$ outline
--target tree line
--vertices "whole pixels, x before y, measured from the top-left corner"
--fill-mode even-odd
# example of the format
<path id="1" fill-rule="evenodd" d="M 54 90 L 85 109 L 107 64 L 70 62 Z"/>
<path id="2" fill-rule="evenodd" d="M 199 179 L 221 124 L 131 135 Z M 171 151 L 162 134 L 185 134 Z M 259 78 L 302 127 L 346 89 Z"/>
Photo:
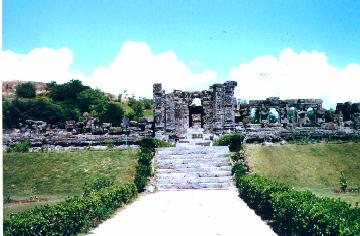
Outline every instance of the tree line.
<path id="1" fill-rule="evenodd" d="M 47 84 L 45 93 L 36 95 L 36 90 L 34 84 L 30 83 L 23 83 L 17 86 L 14 98 L 3 98 L 3 124 L 4 128 L 17 128 L 27 120 L 40 120 L 59 127 L 63 128 L 67 120 L 83 121 L 83 112 L 88 112 L 92 116 L 97 118 L 102 123 L 111 123 L 115 126 L 120 126 L 123 118 L 126 114 L 132 120 L 138 121 L 144 114 L 144 109 L 152 109 L 152 99 L 130 97 L 126 102 L 119 99 L 112 101 L 104 92 L 99 89 L 94 89 L 88 86 L 83 85 L 81 81 L 77 80 L 72 80 L 62 84 L 51 82 Z"/>

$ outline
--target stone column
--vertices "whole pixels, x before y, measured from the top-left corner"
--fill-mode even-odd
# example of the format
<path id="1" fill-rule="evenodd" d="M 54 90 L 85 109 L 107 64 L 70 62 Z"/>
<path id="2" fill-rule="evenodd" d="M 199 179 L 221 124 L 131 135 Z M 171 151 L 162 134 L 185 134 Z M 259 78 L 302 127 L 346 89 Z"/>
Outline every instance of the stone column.
<path id="1" fill-rule="evenodd" d="M 230 131 L 228 132 L 233 132 L 235 128 L 235 114 L 236 100 L 234 96 L 234 90 L 237 84 L 235 81 L 228 81 L 223 85 L 224 91 L 224 98 L 223 102 L 224 106 L 224 129 Z"/>
<path id="2" fill-rule="evenodd" d="M 263 105 L 262 106 L 260 109 L 260 123 L 265 125 L 269 123 L 269 109 Z"/>
<path id="3" fill-rule="evenodd" d="M 165 129 L 165 115 L 166 117 L 165 110 L 165 92 L 162 88 L 162 84 L 160 83 L 156 83 L 154 84 L 153 85 L 153 107 L 154 119 L 155 135 L 158 131 L 158 135 L 162 135 L 164 133 Z"/>
<path id="4" fill-rule="evenodd" d="M 325 113 L 326 109 L 325 109 L 321 107 L 322 108 L 317 108 L 316 111 L 316 123 L 319 125 L 323 124 L 324 122 L 325 124 Z"/>
<path id="5" fill-rule="evenodd" d="M 223 99 L 223 95 L 224 93 L 222 84 L 215 84 L 209 88 L 214 91 L 213 92 L 213 129 L 214 133 L 218 134 L 222 134 L 224 122 L 224 113 L 223 104 L 224 106 Z"/>
<path id="6" fill-rule="evenodd" d="M 174 94 L 172 93 L 170 93 L 165 95 L 165 101 L 166 107 L 165 105 L 166 113 L 166 123 L 165 130 L 168 135 L 174 135 L 175 129 L 175 109 L 174 98 Z"/>
<path id="7" fill-rule="evenodd" d="M 203 119 L 203 128 L 205 132 L 209 131 L 212 129 L 213 117 L 213 109 L 211 97 L 211 92 L 209 91 L 203 91 L 201 95 L 201 99 L 204 112 Z"/>

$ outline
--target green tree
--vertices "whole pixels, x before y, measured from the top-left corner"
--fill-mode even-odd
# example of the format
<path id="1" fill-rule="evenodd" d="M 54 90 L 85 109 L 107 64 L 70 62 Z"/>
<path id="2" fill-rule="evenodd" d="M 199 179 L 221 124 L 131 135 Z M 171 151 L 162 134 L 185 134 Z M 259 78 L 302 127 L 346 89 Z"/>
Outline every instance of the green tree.
<path id="1" fill-rule="evenodd" d="M 253 123 L 255 124 L 260 122 L 260 109 L 258 108 L 254 108 L 256 109 L 252 110 L 251 114 L 251 118 L 252 122 Z"/>
<path id="2" fill-rule="evenodd" d="M 138 101 L 134 98 L 136 97 L 129 97 L 128 100 L 128 106 L 132 108 L 133 108 Z"/>
<path id="3" fill-rule="evenodd" d="M 307 111 L 307 115 L 310 121 L 310 123 L 314 124 L 315 122 L 315 111 L 313 109 L 310 109 Z"/>
<path id="4" fill-rule="evenodd" d="M 103 104 L 109 101 L 109 100 L 101 90 L 89 88 L 79 93 L 77 97 L 77 101 L 76 103 L 79 109 L 82 113 L 91 111 L 94 105 L 99 104 Z"/>
<path id="5" fill-rule="evenodd" d="M 152 99 L 143 98 L 139 101 L 143 104 L 144 109 L 152 109 L 153 101 Z"/>
<path id="6" fill-rule="evenodd" d="M 144 112 L 143 105 L 141 102 L 137 101 L 136 101 L 132 107 L 133 111 L 131 111 L 128 115 L 130 120 L 140 121 L 139 120 L 139 118 L 144 116 Z"/>
<path id="7" fill-rule="evenodd" d="M 279 120 L 277 115 L 270 111 L 269 114 L 269 123 L 277 123 L 278 121 Z"/>
<path id="8" fill-rule="evenodd" d="M 9 103 L 7 102 L 3 108 L 3 110 L 5 117 L 3 116 L 4 123 L 6 124 L 6 127 L 17 127 L 20 122 L 23 123 L 27 120 L 41 120 L 46 122 L 50 124 L 59 124 L 62 120 L 62 111 L 61 106 L 53 103 L 47 99 L 16 99 Z"/>
<path id="9" fill-rule="evenodd" d="M 36 96 L 36 90 L 34 84 L 27 82 L 28 83 L 23 83 L 18 85 L 16 88 L 16 92 L 15 92 L 17 97 L 22 98 L 35 98 Z"/>
<path id="10" fill-rule="evenodd" d="M 103 107 L 104 109 L 98 113 L 98 115 L 100 122 L 111 123 L 115 126 L 120 126 L 123 118 L 124 112 L 123 108 L 117 103 L 111 102 L 110 103 L 106 103 Z"/>
<path id="11" fill-rule="evenodd" d="M 75 103 L 78 95 L 79 94 L 83 91 L 90 88 L 88 86 L 84 86 L 80 80 L 70 80 L 69 82 L 62 84 L 58 84 L 54 81 L 49 83 L 47 86 L 48 96 L 55 101 L 61 101 L 69 103 Z"/>
<path id="12" fill-rule="evenodd" d="M 294 107 L 293 109 L 290 108 L 287 113 L 287 115 L 289 122 L 294 123 L 296 123 L 297 119 L 297 111 Z"/>
<path id="13" fill-rule="evenodd" d="M 360 103 L 355 103 L 351 105 L 351 114 L 359 113 L 360 111 Z"/>
<path id="14" fill-rule="evenodd" d="M 331 109 L 325 111 L 325 121 L 326 123 L 330 122 L 334 122 L 334 118 L 335 110 L 333 108 L 329 108 Z"/>

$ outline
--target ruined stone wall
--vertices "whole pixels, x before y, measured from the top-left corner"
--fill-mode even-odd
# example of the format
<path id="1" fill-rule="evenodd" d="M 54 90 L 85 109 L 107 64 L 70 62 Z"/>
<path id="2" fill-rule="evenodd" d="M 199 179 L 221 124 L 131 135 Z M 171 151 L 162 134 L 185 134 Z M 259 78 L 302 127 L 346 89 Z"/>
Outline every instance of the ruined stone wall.
<path id="1" fill-rule="evenodd" d="M 237 83 L 233 81 L 229 81 L 223 84 L 215 84 L 207 90 L 200 91 L 188 92 L 177 90 L 167 94 L 162 89 L 161 84 L 154 84 L 154 111 L 155 133 L 156 136 L 161 137 L 161 135 L 165 135 L 169 137 L 175 136 L 180 137 L 186 133 L 186 131 L 189 127 L 189 107 L 195 98 L 200 98 L 203 111 L 202 119 L 204 132 L 214 132 L 221 135 L 224 132 L 233 132 L 235 127 L 235 112 L 236 100 L 234 96 L 234 89 Z"/>
<path id="2" fill-rule="evenodd" d="M 271 108 L 273 108 L 278 112 L 279 116 L 279 122 L 285 126 L 289 123 L 287 116 L 290 109 L 293 108 L 297 109 L 297 124 L 301 126 L 308 123 L 307 111 L 310 107 L 314 110 L 315 118 L 315 123 L 319 125 L 325 122 L 325 110 L 322 106 L 322 99 L 293 99 L 281 100 L 277 97 L 271 97 L 264 100 L 250 100 L 243 110 L 249 111 L 253 108 L 259 109 L 260 113 L 260 123 L 265 124 L 269 124 L 269 113 Z M 248 120 L 248 117 L 242 117 L 241 120 Z M 249 112 L 243 112 L 243 115 L 249 115 Z M 240 109 L 241 111 L 241 104 Z"/>

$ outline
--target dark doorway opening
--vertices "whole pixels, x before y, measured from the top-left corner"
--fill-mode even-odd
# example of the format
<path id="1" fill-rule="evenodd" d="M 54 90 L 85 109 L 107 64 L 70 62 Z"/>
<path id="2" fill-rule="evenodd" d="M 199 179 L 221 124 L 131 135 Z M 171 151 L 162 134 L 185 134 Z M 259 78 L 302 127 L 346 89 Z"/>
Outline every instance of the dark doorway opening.
<path id="1" fill-rule="evenodd" d="M 197 122 L 200 122 L 200 127 L 203 128 L 204 123 L 203 119 L 204 113 L 203 107 L 201 106 L 197 106 L 191 105 L 193 106 L 189 106 L 189 127 L 193 127 Z M 193 120 L 195 116 L 193 115 L 200 115 L 200 121 L 196 120 Z"/>

